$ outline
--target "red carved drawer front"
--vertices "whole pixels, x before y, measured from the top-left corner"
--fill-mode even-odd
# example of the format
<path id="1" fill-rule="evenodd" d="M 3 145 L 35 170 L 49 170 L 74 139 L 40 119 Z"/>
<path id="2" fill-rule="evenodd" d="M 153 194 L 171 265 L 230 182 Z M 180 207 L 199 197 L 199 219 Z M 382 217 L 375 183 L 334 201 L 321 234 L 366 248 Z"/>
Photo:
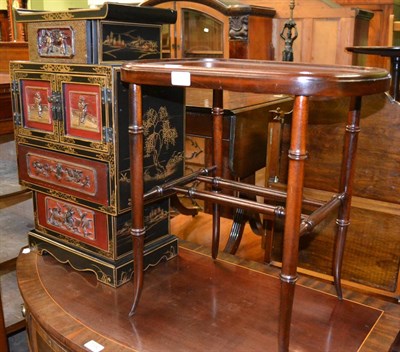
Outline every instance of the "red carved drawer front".
<path id="1" fill-rule="evenodd" d="M 41 149 L 19 145 L 18 148 L 19 173 L 21 180 L 34 184 L 66 193 L 89 201 L 95 203 L 107 206 L 109 201 L 108 192 L 108 164 L 76 157 Z"/>
<path id="2" fill-rule="evenodd" d="M 39 225 L 45 228 L 87 244 L 105 251 L 108 251 L 107 219 L 107 215 L 103 213 L 96 211 L 40 193 L 36 193 L 36 200 L 37 218 Z"/>

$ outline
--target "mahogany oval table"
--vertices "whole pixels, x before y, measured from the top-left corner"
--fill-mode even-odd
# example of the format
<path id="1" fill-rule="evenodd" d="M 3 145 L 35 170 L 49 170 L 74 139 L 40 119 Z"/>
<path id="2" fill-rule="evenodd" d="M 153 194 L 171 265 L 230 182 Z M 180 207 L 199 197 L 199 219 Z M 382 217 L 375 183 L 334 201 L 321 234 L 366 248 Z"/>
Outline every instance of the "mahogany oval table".
<path id="1" fill-rule="evenodd" d="M 301 234 L 310 231 L 333 210 L 338 210 L 334 266 L 333 271 L 338 297 L 341 298 L 340 273 L 346 234 L 349 223 L 355 158 L 360 119 L 361 101 L 362 96 L 388 91 L 390 84 L 390 75 L 385 69 L 347 66 L 332 66 L 266 61 L 211 59 L 188 59 L 182 60 L 173 59 L 169 60 L 144 60 L 124 63 L 121 69 L 121 79 L 130 84 L 130 98 L 131 104 L 129 129 L 131 152 L 131 182 L 136 187 L 131 187 L 132 211 L 132 230 L 134 261 L 134 296 L 131 314 L 135 313 L 143 287 L 143 249 L 145 229 L 143 218 L 144 196 L 143 185 L 143 126 L 141 85 L 174 86 L 213 89 L 213 106 L 210 112 L 213 118 L 213 165 L 209 167 L 215 167 L 212 194 L 182 187 L 187 181 L 187 177 L 169 184 L 165 188 L 159 187 L 151 193 L 161 195 L 168 190 L 185 193 L 190 197 L 213 200 L 213 237 L 212 256 L 216 259 L 218 252 L 220 218 L 219 205 L 238 206 L 273 216 L 278 213 L 285 216 L 281 278 L 280 322 L 278 335 L 279 351 L 288 351 L 295 283 L 297 279 L 297 269 L 299 238 Z M 244 186 L 227 182 L 220 182 L 222 166 L 222 140 L 223 90 L 269 94 L 285 94 L 294 96 L 294 102 L 290 142 L 286 204 L 283 210 L 277 207 L 237 201 L 220 193 L 224 186 L 243 191 Z M 344 125 L 345 137 L 342 164 L 338 195 L 317 210 L 305 220 L 301 218 L 303 195 L 304 165 L 308 155 L 306 148 L 306 138 L 308 119 L 309 98 L 314 97 L 351 97 L 348 115 Z M 263 194 L 262 190 L 246 188 L 250 193 Z"/>

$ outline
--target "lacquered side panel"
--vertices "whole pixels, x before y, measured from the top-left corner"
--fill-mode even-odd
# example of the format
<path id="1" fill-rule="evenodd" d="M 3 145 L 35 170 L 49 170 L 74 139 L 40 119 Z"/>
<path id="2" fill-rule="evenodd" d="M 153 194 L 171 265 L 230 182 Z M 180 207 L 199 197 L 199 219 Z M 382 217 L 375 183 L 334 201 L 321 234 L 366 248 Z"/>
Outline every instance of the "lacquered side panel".
<path id="1" fill-rule="evenodd" d="M 106 21 L 99 21 L 99 36 L 98 40 L 100 44 L 98 57 L 100 62 L 110 62 L 131 60 L 144 59 L 161 59 L 161 25 L 142 24 L 122 22 Z"/>

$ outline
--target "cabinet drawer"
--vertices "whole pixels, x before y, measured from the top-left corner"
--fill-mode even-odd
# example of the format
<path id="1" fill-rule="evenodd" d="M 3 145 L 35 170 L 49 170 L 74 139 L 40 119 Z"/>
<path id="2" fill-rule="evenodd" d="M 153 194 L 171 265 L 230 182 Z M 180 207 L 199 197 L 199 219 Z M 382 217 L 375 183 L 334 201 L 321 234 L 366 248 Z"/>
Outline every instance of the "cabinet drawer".
<path id="1" fill-rule="evenodd" d="M 19 176 L 22 183 L 30 188 L 55 195 L 59 192 L 65 193 L 77 202 L 90 207 L 104 210 L 108 208 L 112 202 L 115 202 L 110 193 L 109 179 L 110 173 L 108 164 L 103 162 L 82 158 L 19 144 L 18 149 Z M 59 194 L 59 197 L 65 197 L 65 195 Z"/>
<path id="2" fill-rule="evenodd" d="M 36 230 L 50 238 L 59 242 L 93 254 L 101 258 L 116 260 L 128 255 L 132 252 L 132 241 L 130 233 L 131 221 L 131 213 L 129 212 L 116 216 L 112 216 L 99 211 L 88 208 L 72 202 L 53 197 L 45 193 L 34 192 L 34 202 Z M 166 199 L 159 202 L 151 204 L 145 207 L 144 213 L 146 230 L 145 243 L 149 243 L 161 235 L 166 235 L 169 231 L 169 201 Z"/>
<path id="3" fill-rule="evenodd" d="M 107 234 L 109 226 L 106 214 L 93 210 L 68 202 L 40 193 L 35 192 L 35 208 L 37 215 L 36 221 L 39 229 L 44 232 L 48 230 L 56 232 L 67 242 L 74 240 L 81 242 L 79 245 L 84 244 L 87 249 L 91 249 L 95 248 L 107 252 L 109 251 L 108 238 Z"/>
<path id="4" fill-rule="evenodd" d="M 126 6 L 106 4 L 99 8 L 86 10 L 74 10 L 66 12 L 16 12 L 16 22 L 27 22 L 29 54 L 32 61 L 43 62 L 91 64 L 93 63 L 140 59 L 145 58 L 159 59 L 161 55 L 161 23 L 174 23 L 176 19 L 175 11 L 155 9 L 149 12 L 146 8 L 134 6 Z"/>

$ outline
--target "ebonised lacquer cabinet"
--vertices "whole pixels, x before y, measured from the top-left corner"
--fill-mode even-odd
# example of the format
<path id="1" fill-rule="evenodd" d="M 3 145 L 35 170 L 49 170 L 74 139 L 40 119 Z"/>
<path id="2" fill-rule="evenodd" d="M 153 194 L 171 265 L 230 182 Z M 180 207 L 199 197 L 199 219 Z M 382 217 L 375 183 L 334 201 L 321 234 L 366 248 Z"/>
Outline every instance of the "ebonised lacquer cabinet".
<path id="1" fill-rule="evenodd" d="M 20 182 L 33 191 L 35 218 L 35 229 L 29 232 L 29 245 L 41 252 L 49 253 L 62 262 L 67 262 L 76 269 L 94 272 L 100 282 L 119 287 L 131 278 L 133 271 L 132 241 L 130 233 L 131 215 L 130 192 L 130 157 L 128 137 L 128 86 L 120 81 L 120 63 L 125 59 L 160 58 L 161 24 L 175 22 L 175 11 L 111 4 L 106 4 L 99 9 L 55 13 L 51 12 L 17 13 L 17 21 L 26 22 L 28 27 L 30 61 L 15 61 L 10 64 L 14 122 Z M 143 117 L 146 125 L 144 149 L 146 155 L 144 165 L 145 191 L 181 175 L 184 167 L 183 152 L 184 116 L 183 91 L 151 87 L 143 87 Z M 169 233 L 169 200 L 162 200 L 145 206 L 145 222 L 147 231 L 145 243 L 146 267 L 152 266 L 164 259 L 169 259 L 177 255 L 177 238 Z"/>

